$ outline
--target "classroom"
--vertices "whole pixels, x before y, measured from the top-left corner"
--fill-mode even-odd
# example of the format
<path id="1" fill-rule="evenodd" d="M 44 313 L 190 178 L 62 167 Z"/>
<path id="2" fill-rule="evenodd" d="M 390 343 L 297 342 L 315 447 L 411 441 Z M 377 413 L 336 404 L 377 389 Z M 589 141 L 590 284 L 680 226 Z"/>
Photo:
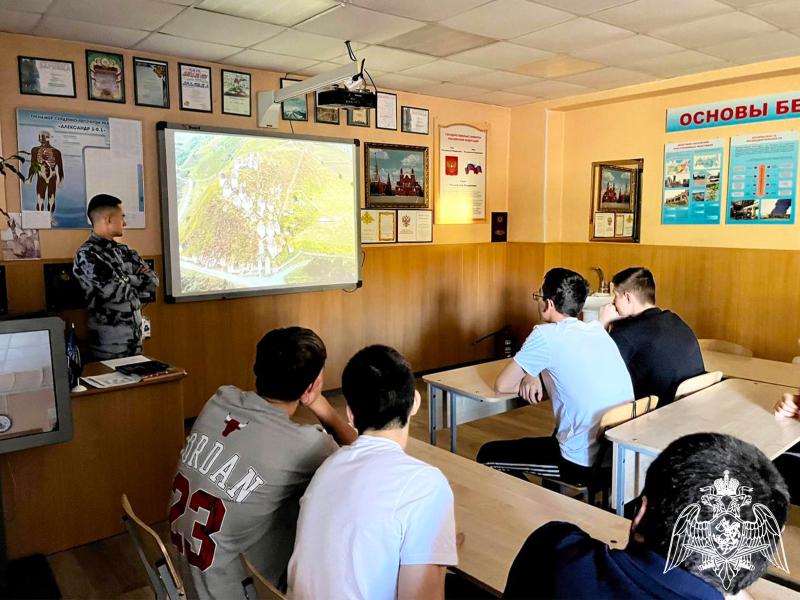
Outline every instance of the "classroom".
<path id="1" fill-rule="evenodd" d="M 0 598 L 578 598 L 800 598 L 800 223 L 796 221 L 800 103 L 800 5 L 792 0 L 322 0 L 0 0 Z M 398 551 L 380 509 L 406 495 L 410 497 Z M 631 566 L 641 574 L 608 579 L 598 561 Z M 578 549 L 603 558 L 578 560 Z"/>

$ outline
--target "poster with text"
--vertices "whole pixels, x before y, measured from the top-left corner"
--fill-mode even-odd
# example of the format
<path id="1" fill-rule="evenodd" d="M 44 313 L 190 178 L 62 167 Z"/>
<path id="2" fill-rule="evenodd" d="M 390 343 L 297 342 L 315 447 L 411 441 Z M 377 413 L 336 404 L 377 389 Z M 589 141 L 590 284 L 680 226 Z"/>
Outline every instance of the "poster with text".
<path id="1" fill-rule="evenodd" d="M 29 229 L 73 228 L 89 228 L 86 210 L 89 199 L 97 194 L 104 193 L 121 198 L 128 228 L 145 228 L 143 166 L 141 121 L 23 109 L 17 109 L 18 147 L 31 153 L 30 160 L 25 163 L 23 173 L 27 178 L 33 170 L 33 176 L 21 183 L 22 227 Z"/>
<path id="2" fill-rule="evenodd" d="M 465 220 L 481 220 L 486 218 L 486 131 L 467 125 L 451 125 L 439 127 L 439 203 L 443 213 L 463 215 Z"/>
<path id="3" fill-rule="evenodd" d="M 721 196 L 720 185 L 722 172 L 724 141 L 720 139 L 665 144 L 662 206 L 662 224 L 720 224 Z"/>
<path id="4" fill-rule="evenodd" d="M 798 146 L 798 134 L 795 130 L 777 133 L 736 136 L 731 139 L 729 176 L 728 183 L 726 224 L 794 224 Z"/>

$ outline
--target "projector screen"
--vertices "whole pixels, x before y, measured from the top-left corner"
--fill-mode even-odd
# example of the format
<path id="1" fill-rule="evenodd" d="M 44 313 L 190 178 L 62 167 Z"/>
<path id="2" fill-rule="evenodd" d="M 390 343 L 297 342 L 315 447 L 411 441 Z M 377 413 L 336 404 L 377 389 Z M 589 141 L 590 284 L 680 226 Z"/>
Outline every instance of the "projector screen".
<path id="1" fill-rule="evenodd" d="M 162 225 L 164 239 L 165 283 L 166 301 L 183 301 L 354 287 L 360 284 L 360 243 L 357 141 L 161 123 L 157 124 L 161 167 Z"/>

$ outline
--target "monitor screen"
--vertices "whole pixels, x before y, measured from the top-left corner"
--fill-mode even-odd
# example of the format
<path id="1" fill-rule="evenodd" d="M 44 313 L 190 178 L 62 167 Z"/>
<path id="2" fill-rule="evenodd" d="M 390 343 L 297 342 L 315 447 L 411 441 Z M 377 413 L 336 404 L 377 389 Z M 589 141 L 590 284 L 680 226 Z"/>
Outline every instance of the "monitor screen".
<path id="1" fill-rule="evenodd" d="M 67 381 L 66 352 L 64 341 L 64 322 L 57 318 L 25 319 L 0 323 L 0 453 L 8 452 L 63 441 L 71 437 L 71 429 L 69 386 Z"/>

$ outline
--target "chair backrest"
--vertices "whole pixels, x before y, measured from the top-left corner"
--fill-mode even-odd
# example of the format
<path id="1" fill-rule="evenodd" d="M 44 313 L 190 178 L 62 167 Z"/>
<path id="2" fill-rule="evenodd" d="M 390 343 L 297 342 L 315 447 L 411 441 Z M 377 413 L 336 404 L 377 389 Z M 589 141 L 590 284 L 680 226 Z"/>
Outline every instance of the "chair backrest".
<path id="1" fill-rule="evenodd" d="M 753 357 L 753 351 L 741 345 L 724 340 L 714 339 L 700 339 L 698 341 L 701 349 L 706 350 L 738 355 L 748 357 Z"/>
<path id="2" fill-rule="evenodd" d="M 603 439 L 606 431 L 651 411 L 657 407 L 659 400 L 657 396 L 647 396 L 612 408 L 605 412 L 601 419 L 598 434 L 598 439 Z"/>
<path id="3" fill-rule="evenodd" d="M 792 360 L 792 364 L 799 365 L 800 365 L 800 356 L 795 356 Z"/>
<path id="4" fill-rule="evenodd" d="M 240 553 L 240 561 L 248 578 L 242 581 L 242 585 L 249 600 L 286 600 L 286 596 L 281 592 L 265 577 L 255 568 L 244 553 Z"/>
<path id="5" fill-rule="evenodd" d="M 702 374 L 688 379 L 682 382 L 678 387 L 675 394 L 675 400 L 677 400 L 711 386 L 721 381 L 724 372 L 719 371 L 715 371 Z"/>
<path id="6" fill-rule="evenodd" d="M 124 514 L 123 521 L 132 538 L 138 555 L 147 573 L 152 588 L 158 600 L 165 599 L 174 600 L 186 598 L 183 583 L 172 562 L 166 548 L 156 532 L 146 524 L 135 514 L 127 497 L 124 493 L 121 499 Z"/>

